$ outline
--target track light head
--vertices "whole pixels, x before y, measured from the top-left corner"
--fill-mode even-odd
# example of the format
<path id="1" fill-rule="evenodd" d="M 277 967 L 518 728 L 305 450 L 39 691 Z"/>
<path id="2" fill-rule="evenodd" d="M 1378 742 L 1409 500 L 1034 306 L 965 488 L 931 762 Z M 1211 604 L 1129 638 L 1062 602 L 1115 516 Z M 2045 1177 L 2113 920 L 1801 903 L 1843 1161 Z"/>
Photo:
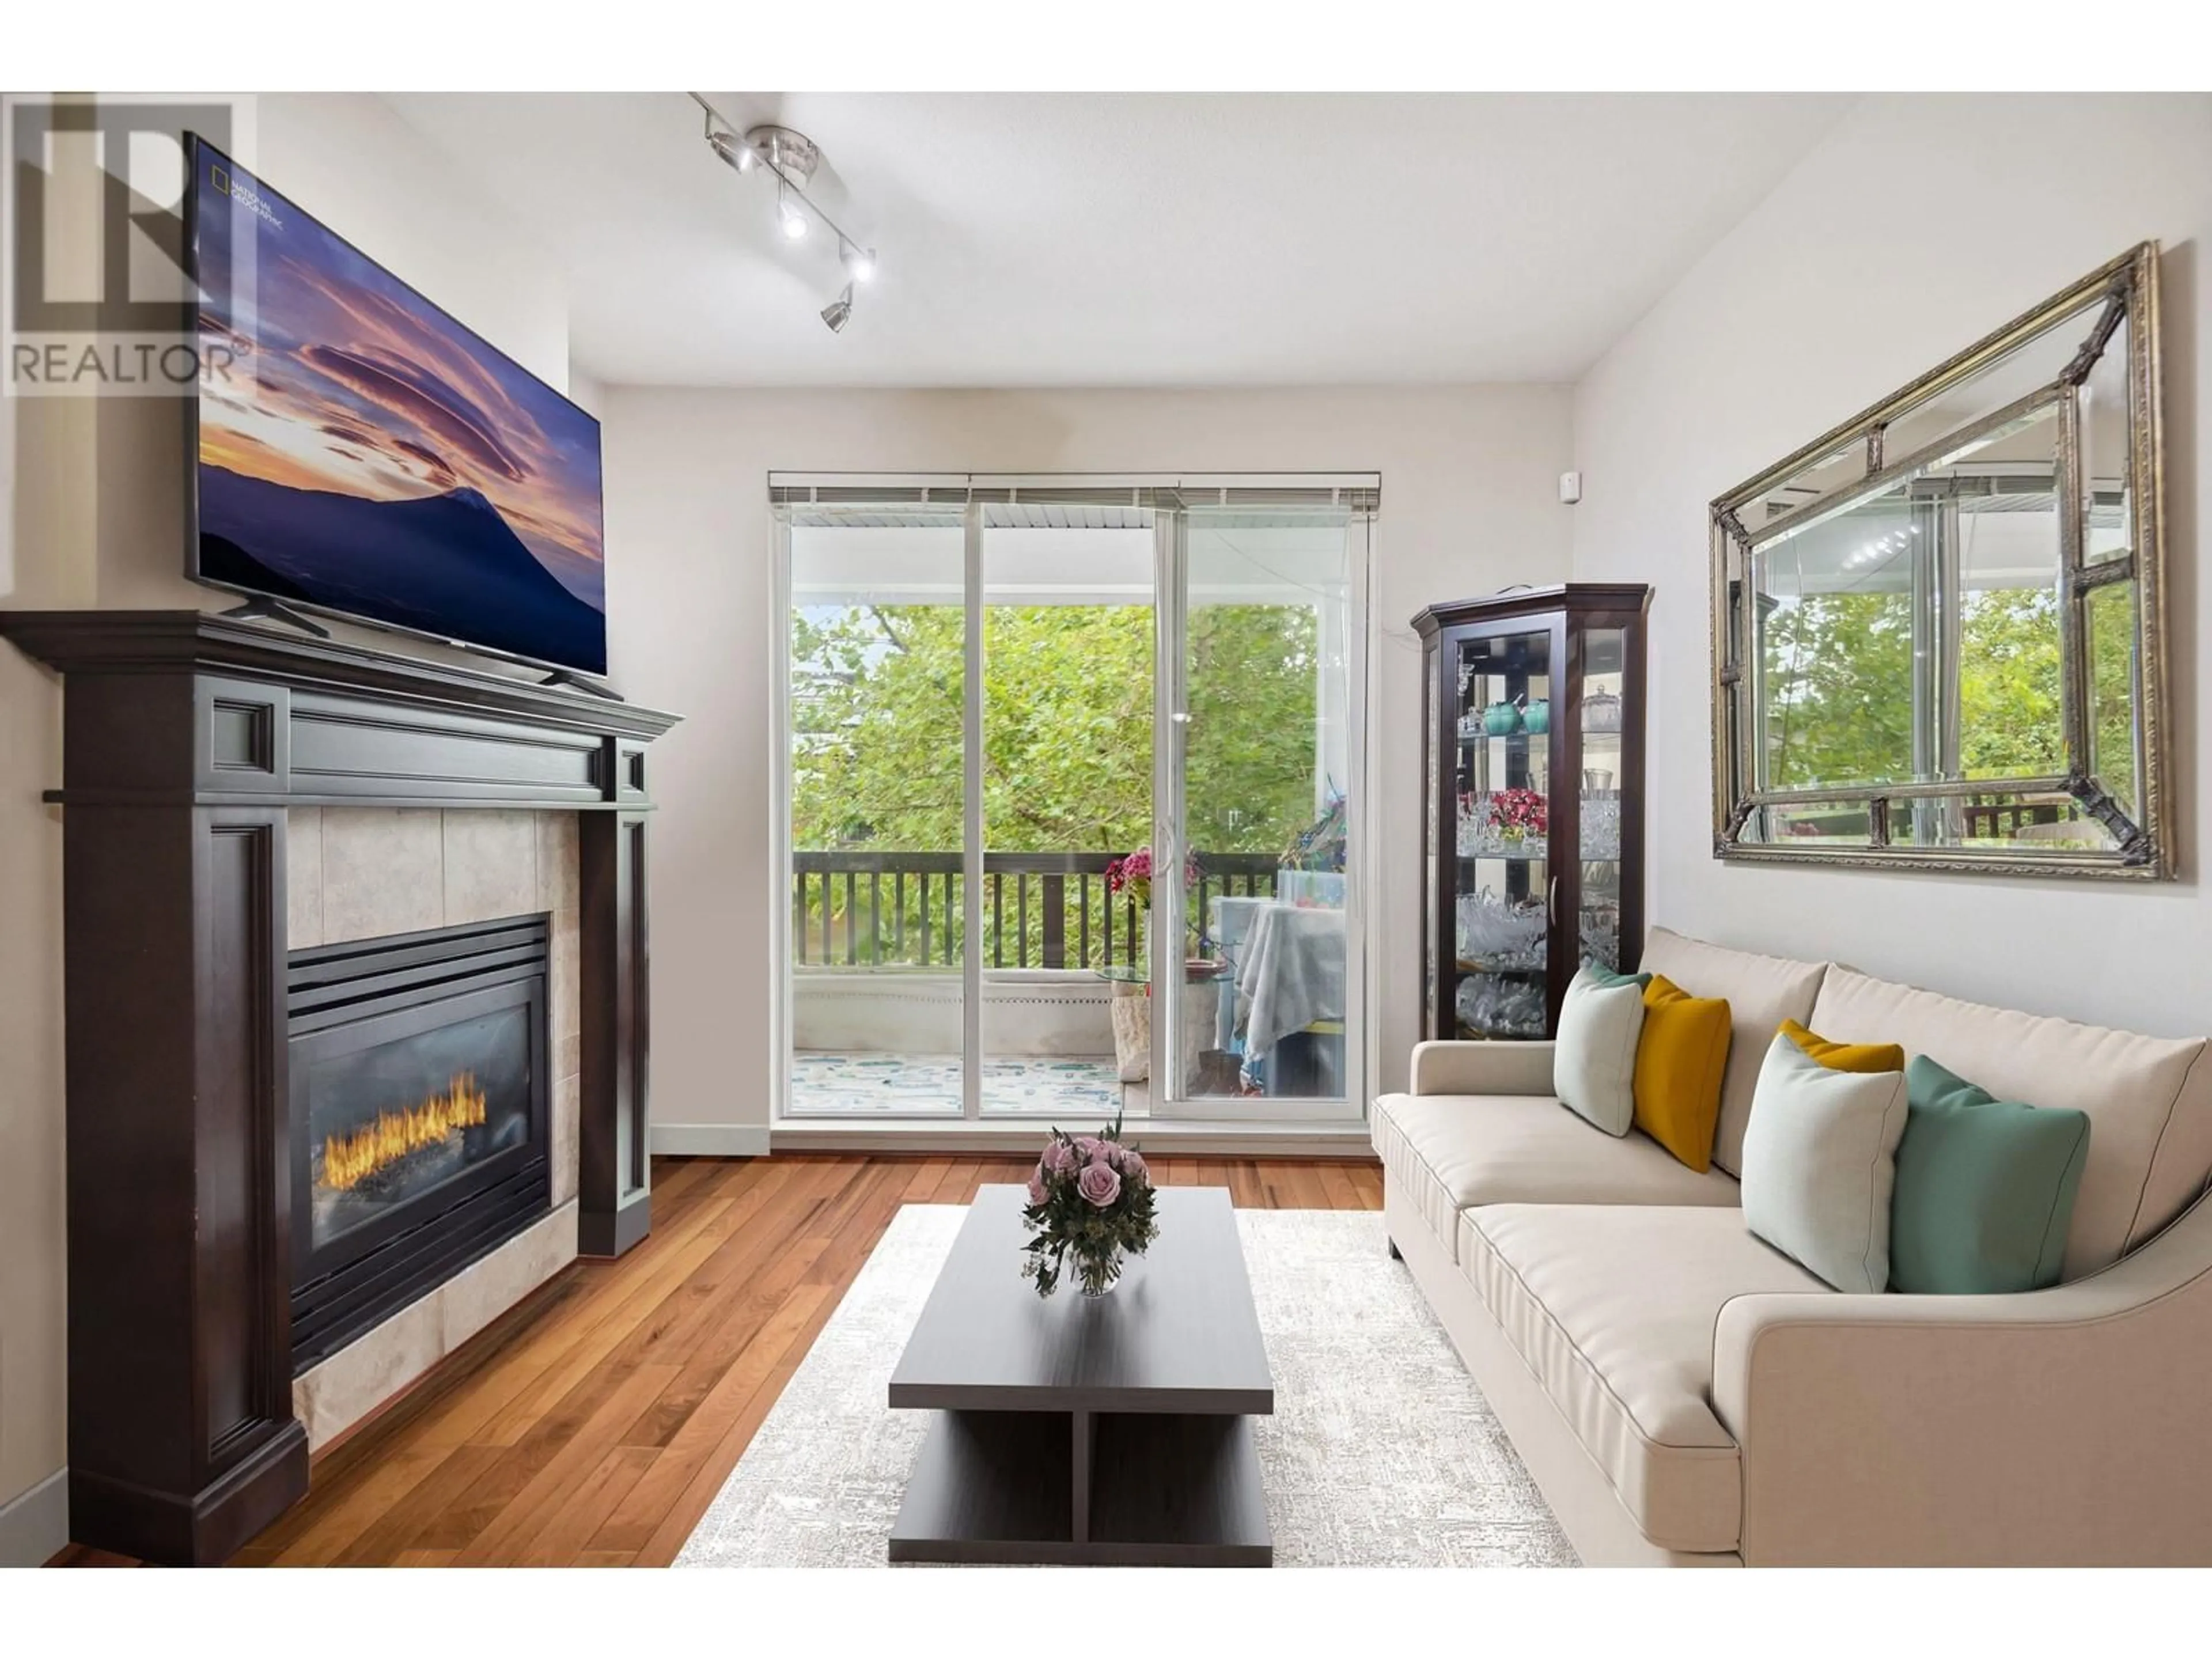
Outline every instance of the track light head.
<path id="1" fill-rule="evenodd" d="M 758 154 L 736 133 L 709 125 L 706 141 L 719 157 L 740 173 L 749 173 L 758 165 Z"/>
<path id="2" fill-rule="evenodd" d="M 848 240 L 840 237 L 840 255 L 848 274 L 853 281 L 865 283 L 873 280 L 878 270 L 875 251 L 860 247 Z"/>
<path id="3" fill-rule="evenodd" d="M 836 298 L 819 313 L 826 326 L 834 333 L 841 333 L 849 321 L 853 307 L 854 287 L 849 282 Z"/>
<path id="4" fill-rule="evenodd" d="M 793 201 L 787 189 L 779 185 L 778 210 L 780 227 L 783 234 L 787 240 L 797 240 L 805 237 L 810 228 L 807 216 Z"/>

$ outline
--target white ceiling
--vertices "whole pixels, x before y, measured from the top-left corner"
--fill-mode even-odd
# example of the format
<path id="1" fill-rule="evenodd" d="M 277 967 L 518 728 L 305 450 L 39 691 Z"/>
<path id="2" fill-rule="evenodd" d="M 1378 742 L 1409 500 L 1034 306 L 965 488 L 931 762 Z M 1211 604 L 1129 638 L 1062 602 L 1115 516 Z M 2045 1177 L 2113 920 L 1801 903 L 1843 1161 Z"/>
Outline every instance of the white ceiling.
<path id="1" fill-rule="evenodd" d="M 838 337 L 817 315 L 842 283 L 831 236 L 787 243 L 775 230 L 772 184 L 729 170 L 706 147 L 697 106 L 670 94 L 391 94 L 391 101 L 563 264 L 577 363 L 605 381 L 701 385 L 944 386 L 1197 386 L 1573 380 L 1818 142 L 1851 102 L 1845 95 L 830 94 L 708 94 L 740 126 L 771 118 L 800 130 L 823 147 L 819 199 L 849 230 L 878 247 L 884 268 Z"/>

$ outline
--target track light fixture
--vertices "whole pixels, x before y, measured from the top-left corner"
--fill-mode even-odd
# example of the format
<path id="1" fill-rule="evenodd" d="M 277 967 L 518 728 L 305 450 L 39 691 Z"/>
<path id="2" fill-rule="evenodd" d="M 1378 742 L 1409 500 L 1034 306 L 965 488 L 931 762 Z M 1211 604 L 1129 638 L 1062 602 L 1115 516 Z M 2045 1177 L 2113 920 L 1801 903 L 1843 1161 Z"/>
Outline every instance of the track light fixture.
<path id="1" fill-rule="evenodd" d="M 704 115 L 706 143 L 719 158 L 742 175 L 762 169 L 777 179 L 777 220 L 782 237 L 794 243 L 805 240 L 816 221 L 836 237 L 839 258 L 848 280 L 840 295 L 821 312 L 822 319 L 833 332 L 842 331 L 850 317 L 854 284 L 872 282 L 879 268 L 876 251 L 858 242 L 807 196 L 805 187 L 820 161 L 819 147 L 804 135 L 777 125 L 757 125 L 741 133 L 702 95 L 691 93 Z"/>

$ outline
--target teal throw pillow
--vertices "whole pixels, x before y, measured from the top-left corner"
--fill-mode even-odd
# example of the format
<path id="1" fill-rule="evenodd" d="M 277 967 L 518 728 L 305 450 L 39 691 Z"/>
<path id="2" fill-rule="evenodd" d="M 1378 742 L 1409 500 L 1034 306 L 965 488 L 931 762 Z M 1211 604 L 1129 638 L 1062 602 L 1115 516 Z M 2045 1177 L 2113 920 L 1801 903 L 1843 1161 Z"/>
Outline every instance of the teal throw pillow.
<path id="1" fill-rule="evenodd" d="M 1632 984 L 1641 989 L 1648 986 L 1653 975 L 1649 972 L 1632 974 L 1623 974 L 1594 961 L 1585 960 L 1582 965 L 1581 971 L 1589 975 L 1601 986 L 1612 987 Z"/>
<path id="2" fill-rule="evenodd" d="M 1898 1151 L 1892 1212 L 1889 1288 L 1893 1291 L 1945 1294 L 2003 1293 L 2043 1288 L 2057 1283 L 2089 1140 L 2090 1120 L 2081 1111 L 2002 1102 L 1923 1055 L 1912 1057 L 1907 1068 L 1908 1119 Z"/>

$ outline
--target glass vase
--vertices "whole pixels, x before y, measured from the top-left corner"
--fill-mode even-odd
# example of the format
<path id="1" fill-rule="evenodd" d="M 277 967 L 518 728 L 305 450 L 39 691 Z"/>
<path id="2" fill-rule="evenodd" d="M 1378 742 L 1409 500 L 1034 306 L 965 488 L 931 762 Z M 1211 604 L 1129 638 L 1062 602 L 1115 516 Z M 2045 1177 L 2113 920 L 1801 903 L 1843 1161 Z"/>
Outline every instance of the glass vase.
<path id="1" fill-rule="evenodd" d="M 1079 1258 L 1073 1263 L 1080 1292 L 1085 1298 L 1097 1299 L 1110 1295 L 1121 1281 L 1125 1265 L 1122 1252 L 1117 1249 L 1103 1259 Z"/>

